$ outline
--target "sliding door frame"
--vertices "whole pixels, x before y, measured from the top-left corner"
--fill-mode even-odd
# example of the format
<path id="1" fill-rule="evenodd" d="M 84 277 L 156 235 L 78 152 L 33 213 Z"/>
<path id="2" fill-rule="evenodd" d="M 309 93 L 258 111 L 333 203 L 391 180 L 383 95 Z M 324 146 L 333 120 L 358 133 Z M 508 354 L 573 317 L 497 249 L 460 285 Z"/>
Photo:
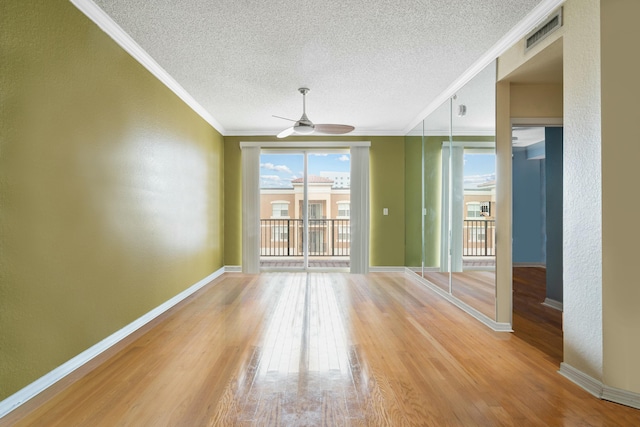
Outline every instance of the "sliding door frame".
<path id="1" fill-rule="evenodd" d="M 260 154 L 262 149 L 280 149 L 305 151 L 323 149 L 349 149 L 351 157 L 351 243 L 350 272 L 354 274 L 366 274 L 369 269 L 369 160 L 369 153 L 370 141 L 315 141 L 307 142 L 285 141 L 252 141 L 240 143 L 242 154 L 242 272 L 249 274 L 256 274 L 260 272 L 260 191 L 259 180 Z"/>

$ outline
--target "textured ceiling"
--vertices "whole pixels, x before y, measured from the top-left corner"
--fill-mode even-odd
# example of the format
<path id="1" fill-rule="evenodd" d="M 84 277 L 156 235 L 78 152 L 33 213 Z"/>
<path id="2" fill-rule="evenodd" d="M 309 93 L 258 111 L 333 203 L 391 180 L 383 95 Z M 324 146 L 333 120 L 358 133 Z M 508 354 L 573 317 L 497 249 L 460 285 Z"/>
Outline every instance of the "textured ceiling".
<path id="1" fill-rule="evenodd" d="M 342 123 L 356 126 L 355 134 L 402 134 L 437 97 L 543 0 L 338 0 L 308 1 L 274 0 L 266 2 L 243 0 L 93 0 L 196 100 L 221 126 L 220 131 L 227 135 L 276 134 L 291 123 L 270 116 L 277 115 L 298 119 L 301 114 L 301 96 L 296 90 L 303 85 L 312 89 L 307 96 L 307 114 L 314 123 Z"/>

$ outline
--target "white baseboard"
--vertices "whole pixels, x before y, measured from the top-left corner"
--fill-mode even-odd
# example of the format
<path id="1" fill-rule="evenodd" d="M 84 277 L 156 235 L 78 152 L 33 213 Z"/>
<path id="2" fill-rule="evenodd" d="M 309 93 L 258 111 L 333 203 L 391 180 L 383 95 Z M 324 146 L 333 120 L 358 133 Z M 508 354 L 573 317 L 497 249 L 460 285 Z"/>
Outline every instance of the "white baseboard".
<path id="1" fill-rule="evenodd" d="M 425 286 L 443 298 L 473 317 L 493 330 L 499 332 L 513 332 L 512 327 L 510 323 L 505 323 L 497 322 L 457 298 L 419 275 L 409 268 L 405 268 L 405 273 L 409 275 L 412 279 Z"/>
<path id="2" fill-rule="evenodd" d="M 604 385 L 602 395 L 602 399 L 638 409 L 640 409 L 640 394 L 625 390 L 622 390 L 617 388 Z"/>
<path id="3" fill-rule="evenodd" d="M 4 416 L 74 371 L 90 361 L 122 340 L 182 301 L 224 273 L 225 268 L 221 268 L 178 294 L 96 344 L 74 357 L 0 402 L 0 419 Z"/>
<path id="4" fill-rule="evenodd" d="M 407 269 L 415 273 L 419 274 L 423 271 L 423 267 L 405 267 L 405 272 Z M 441 272 L 441 269 L 438 267 L 424 267 L 424 271 L 427 272 Z"/>
<path id="5" fill-rule="evenodd" d="M 596 397 L 602 398 L 603 384 L 599 381 L 566 363 L 562 362 L 560 366 L 559 373 Z"/>
<path id="6" fill-rule="evenodd" d="M 224 268 L 224 272 L 227 273 L 238 273 L 242 272 L 242 266 L 240 265 L 232 265 L 230 266 L 225 266 Z"/>
<path id="7" fill-rule="evenodd" d="M 563 303 L 549 298 L 545 298 L 545 301 L 541 304 L 543 305 L 557 310 L 562 312 L 563 310 Z"/>
<path id="8" fill-rule="evenodd" d="M 613 387 L 605 385 L 600 381 L 567 364 L 563 362 L 560 367 L 559 373 L 588 392 L 598 398 L 638 409 L 640 409 L 640 394 L 631 391 L 623 390 Z"/>
<path id="9" fill-rule="evenodd" d="M 390 272 L 399 272 L 401 273 L 405 271 L 405 267 L 403 266 L 370 266 L 369 268 L 369 272 L 373 273 L 378 272 L 383 272 L 381 273 Z"/>
<path id="10" fill-rule="evenodd" d="M 464 267 L 463 265 L 463 272 L 474 271 L 494 271 L 496 270 L 495 266 L 482 266 L 478 265 L 480 266 L 470 266 Z"/>

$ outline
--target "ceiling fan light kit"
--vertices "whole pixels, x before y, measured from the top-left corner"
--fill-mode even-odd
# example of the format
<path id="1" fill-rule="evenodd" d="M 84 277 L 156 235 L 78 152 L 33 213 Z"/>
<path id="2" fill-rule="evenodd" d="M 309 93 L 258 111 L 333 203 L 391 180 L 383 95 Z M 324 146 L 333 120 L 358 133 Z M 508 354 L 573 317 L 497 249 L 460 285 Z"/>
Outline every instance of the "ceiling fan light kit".
<path id="1" fill-rule="evenodd" d="M 306 95 L 310 90 L 307 88 L 299 88 L 298 91 L 303 95 L 303 112 L 301 117 L 298 121 L 274 115 L 273 117 L 280 118 L 286 120 L 295 121 L 295 124 L 291 127 L 284 130 L 277 135 L 278 138 L 284 138 L 293 134 L 302 135 L 310 135 L 314 133 L 329 134 L 336 134 L 336 135 L 349 133 L 355 129 L 354 126 L 337 124 L 315 124 L 309 120 L 306 114 Z"/>

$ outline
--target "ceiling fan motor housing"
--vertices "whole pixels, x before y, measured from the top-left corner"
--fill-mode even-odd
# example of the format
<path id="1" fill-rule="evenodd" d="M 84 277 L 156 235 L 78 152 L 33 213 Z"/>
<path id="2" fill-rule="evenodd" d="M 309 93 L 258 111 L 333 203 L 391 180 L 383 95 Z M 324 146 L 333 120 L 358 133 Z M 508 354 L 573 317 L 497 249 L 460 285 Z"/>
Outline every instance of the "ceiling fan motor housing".
<path id="1" fill-rule="evenodd" d="M 297 90 L 303 95 L 303 112 L 301 118 L 290 128 L 284 130 L 277 135 L 278 138 L 284 138 L 292 134 L 309 135 L 317 131 L 321 133 L 330 134 L 344 134 L 354 130 L 354 126 L 333 124 L 322 124 L 316 125 L 307 118 L 306 113 L 306 100 L 305 96 L 309 91 L 309 89 L 302 87 Z M 273 116 L 287 120 L 292 120 L 287 118 L 276 116 Z"/>
<path id="2" fill-rule="evenodd" d="M 313 133 L 314 131 L 315 126 L 313 124 L 309 124 L 299 121 L 294 125 L 294 129 L 297 134 L 300 134 L 305 135 Z"/>
<path id="3" fill-rule="evenodd" d="M 313 133 L 315 127 L 313 123 L 307 117 L 304 111 L 303 114 L 299 121 L 297 121 L 293 127 L 296 133 L 305 135 Z"/>

